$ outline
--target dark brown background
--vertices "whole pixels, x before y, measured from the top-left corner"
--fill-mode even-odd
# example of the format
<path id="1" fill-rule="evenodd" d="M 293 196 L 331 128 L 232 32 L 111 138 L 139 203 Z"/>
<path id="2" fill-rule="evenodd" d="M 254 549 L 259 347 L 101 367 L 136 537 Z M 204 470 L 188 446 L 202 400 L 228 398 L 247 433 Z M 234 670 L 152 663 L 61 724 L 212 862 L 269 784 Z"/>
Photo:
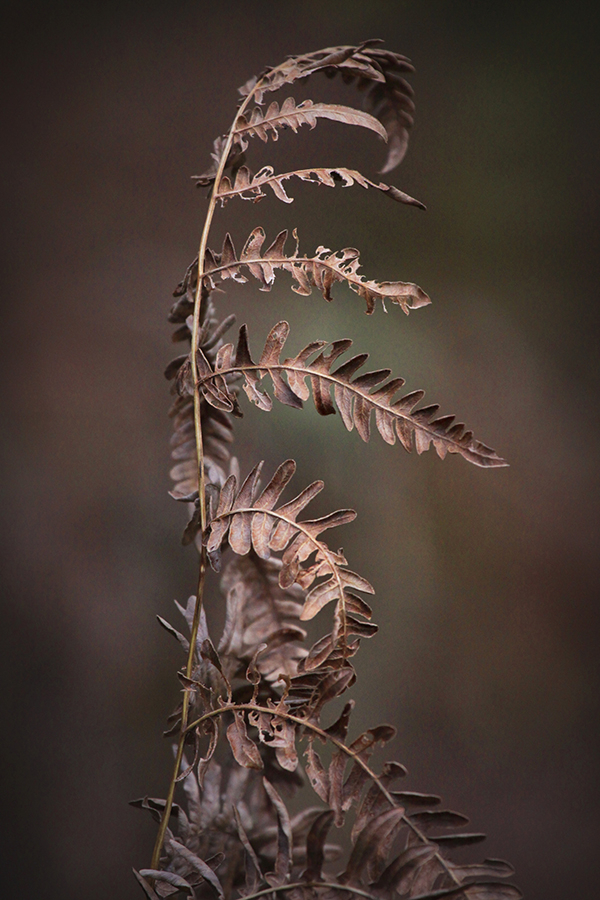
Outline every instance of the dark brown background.
<path id="1" fill-rule="evenodd" d="M 22 897 L 138 897 L 129 867 L 148 865 L 154 830 L 128 799 L 164 792 L 170 762 L 160 729 L 176 698 L 177 649 L 154 622 L 156 612 L 173 619 L 172 598 L 184 599 L 194 584 L 194 555 L 178 546 L 183 511 L 167 498 L 168 389 L 160 374 L 171 353 L 166 317 L 172 290 L 195 253 L 205 202 L 187 177 L 205 168 L 213 137 L 230 125 L 239 83 L 286 55 L 377 36 L 415 61 L 418 112 L 408 157 L 389 180 L 427 203 L 428 213 L 395 205 L 371 192 L 293 185 L 294 204 L 230 205 L 215 223 L 213 244 L 230 228 L 239 246 L 252 227 L 299 226 L 302 248 L 359 246 L 368 277 L 415 280 L 431 294 L 435 304 L 406 318 L 395 308 L 367 319 L 356 296 L 339 286 L 335 304 L 292 296 L 284 274 L 270 296 L 248 286 L 223 296 L 222 309 L 249 323 L 255 349 L 278 318 L 289 318 L 294 351 L 313 338 L 353 337 L 377 366 L 388 365 L 469 425 L 511 461 L 511 468 L 486 473 L 456 458 L 412 457 L 374 437 L 368 448 L 336 420 L 277 407 L 269 417 L 250 408 L 239 432 L 243 471 L 264 455 L 269 472 L 290 453 L 299 460 L 298 487 L 319 476 L 328 486 L 317 512 L 353 504 L 360 516 L 341 538 L 352 566 L 376 585 L 375 617 L 383 629 L 358 657 L 356 729 L 389 719 L 399 728 L 393 752 L 411 771 L 409 788 L 436 791 L 490 835 L 485 853 L 513 861 L 529 898 L 594 897 L 598 875 L 597 719 L 598 711 L 597 316 L 598 158 L 597 35 L 582 10 L 559 3 L 401 2 L 195 3 L 7 6 L 3 127 L 4 371 L 8 388 L 3 415 L 3 529 L 5 702 L 4 882 Z M 322 121 L 314 132 L 284 133 L 278 144 L 252 146 L 251 165 L 348 165 L 373 178 L 384 151 L 374 136 Z M 294 97 L 356 99 L 317 77 Z"/>

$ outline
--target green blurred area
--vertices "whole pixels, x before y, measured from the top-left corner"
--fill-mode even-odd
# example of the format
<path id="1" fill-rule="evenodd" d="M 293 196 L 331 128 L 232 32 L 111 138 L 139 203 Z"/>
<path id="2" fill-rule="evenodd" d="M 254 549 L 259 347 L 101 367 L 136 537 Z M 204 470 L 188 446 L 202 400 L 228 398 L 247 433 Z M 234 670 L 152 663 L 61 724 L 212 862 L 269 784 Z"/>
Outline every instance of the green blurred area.
<path id="1" fill-rule="evenodd" d="M 206 200 L 187 177 L 206 169 L 213 138 L 231 123 L 238 84 L 289 54 L 376 37 L 414 60 L 417 115 L 407 158 L 387 180 L 428 204 L 427 213 L 391 203 L 377 192 L 289 183 L 294 205 L 230 203 L 215 219 L 213 247 L 230 229 L 238 248 L 258 223 L 273 237 L 283 227 L 299 227 L 301 252 L 357 246 L 368 278 L 415 281 L 432 296 L 433 305 L 405 317 L 397 307 L 365 317 L 360 298 L 338 285 L 334 304 L 292 294 L 283 272 L 270 295 L 237 285 L 218 301 L 248 324 L 255 352 L 279 318 L 291 322 L 290 352 L 313 340 L 351 337 L 375 368 L 388 366 L 507 457 L 511 468 L 484 472 L 457 458 L 413 457 L 374 436 L 367 447 L 336 418 L 276 407 L 269 416 L 246 405 L 236 449 L 243 473 L 264 457 L 268 474 L 290 454 L 298 460 L 297 489 L 317 477 L 327 484 L 314 513 L 352 505 L 360 515 L 340 538 L 351 566 L 375 585 L 374 618 L 382 630 L 357 656 L 355 729 L 387 720 L 399 727 L 393 753 L 411 770 L 410 789 L 437 792 L 490 835 L 487 856 L 507 858 L 517 866 L 517 882 L 529 897 L 595 896 L 598 826 L 590 787 L 597 783 L 598 727 L 598 149 L 597 32 L 583 7 L 554 3 L 356 2 L 292 3 L 7 7 L 4 176 L 3 180 L 5 273 L 4 557 L 8 748 L 11 752 L 9 862 L 22 874 L 20 896 L 135 896 L 129 867 L 147 865 L 154 827 L 125 805 L 132 796 L 163 794 L 170 762 L 160 730 L 177 697 L 178 650 L 152 621 L 157 613 L 174 621 L 172 597 L 182 600 L 194 588 L 194 555 L 178 546 L 183 511 L 168 498 L 168 388 L 160 373 L 172 354 L 166 317 L 172 291 L 196 251 Z M 251 167 L 352 166 L 374 179 L 385 154 L 376 137 L 325 121 L 249 151 Z M 292 96 L 355 103 L 352 90 L 316 77 Z M 218 595 L 213 581 L 211 620 L 218 630 Z"/>

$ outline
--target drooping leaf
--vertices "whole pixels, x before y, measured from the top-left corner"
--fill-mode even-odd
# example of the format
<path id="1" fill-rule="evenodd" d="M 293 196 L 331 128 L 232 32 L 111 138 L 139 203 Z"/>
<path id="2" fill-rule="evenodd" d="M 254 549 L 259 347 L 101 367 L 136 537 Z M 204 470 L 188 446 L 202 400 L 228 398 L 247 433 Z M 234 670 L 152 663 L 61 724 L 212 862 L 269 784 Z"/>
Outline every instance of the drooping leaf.
<path id="1" fill-rule="evenodd" d="M 314 103 L 308 99 L 297 105 L 292 97 L 288 97 L 281 106 L 274 100 L 265 111 L 256 106 L 249 116 L 242 114 L 237 118 L 233 132 L 235 144 L 245 151 L 248 146 L 248 138 L 257 136 L 264 142 L 268 141 L 269 135 L 277 141 L 280 128 L 291 128 L 295 133 L 301 125 L 309 125 L 312 130 L 320 117 L 346 124 L 368 128 L 376 133 L 387 142 L 387 132 L 379 120 L 364 111 L 337 104 Z"/>
<path id="2" fill-rule="evenodd" d="M 424 391 L 414 391 L 394 399 L 405 383 L 403 378 L 391 378 L 389 368 L 356 375 L 368 357 L 368 353 L 355 356 L 333 369 L 333 365 L 352 344 L 346 340 L 331 343 L 329 353 L 322 349 L 311 362 L 307 347 L 295 358 L 280 359 L 289 330 L 288 322 L 283 321 L 274 326 L 267 339 L 267 345 L 274 343 L 273 334 L 277 334 L 278 357 L 272 351 L 267 358 L 264 352 L 258 363 L 253 360 L 249 349 L 246 326 L 241 326 L 238 346 L 244 346 L 244 363 L 232 364 L 227 370 L 219 369 L 205 376 L 199 386 L 207 401 L 211 402 L 210 390 L 204 393 L 204 385 L 225 374 L 241 374 L 257 393 L 259 380 L 267 374 L 275 385 L 281 384 L 285 374 L 292 394 L 292 402 L 277 386 L 274 395 L 286 405 L 299 406 L 309 395 L 306 379 L 310 381 L 316 408 L 323 416 L 335 412 L 331 392 L 347 430 L 356 429 L 363 440 L 368 441 L 371 433 L 371 419 L 374 413 L 377 430 L 387 443 L 394 444 L 397 438 L 408 452 L 414 447 L 420 455 L 432 445 L 442 460 L 449 453 L 458 454 L 471 463 L 485 468 L 505 466 L 506 462 L 491 448 L 479 441 L 461 424 L 454 424 L 454 416 L 437 416 L 438 405 L 417 408 L 424 395 Z"/>
<path id="3" fill-rule="evenodd" d="M 238 492 L 236 479 L 232 475 L 224 486 L 218 508 L 206 535 L 206 547 L 209 554 L 218 549 L 227 536 L 231 547 L 238 554 L 248 553 L 251 548 L 262 558 L 268 558 L 272 552 L 282 552 L 282 564 L 279 575 L 279 586 L 285 590 L 296 581 L 307 593 L 300 617 L 303 621 L 312 618 L 328 603 L 334 602 L 337 627 L 332 649 L 340 632 L 344 633 L 347 602 L 354 608 L 353 591 L 373 592 L 371 585 L 360 576 L 346 568 L 346 561 L 341 553 L 332 551 L 318 538 L 324 530 L 352 521 L 356 515 L 353 510 L 341 510 L 318 519 L 298 521 L 296 517 L 313 495 L 315 487 L 320 490 L 321 484 L 316 482 L 290 502 L 276 508 L 282 481 L 287 484 L 295 469 L 295 463 L 290 459 L 279 467 L 259 498 L 254 497 L 258 467 L 254 468 Z"/>
<path id="4" fill-rule="evenodd" d="M 388 156 L 382 171 L 389 171 L 400 163 L 406 152 L 409 130 L 413 123 L 414 106 L 412 89 L 404 77 L 415 70 L 406 57 L 377 47 L 382 41 L 371 40 L 356 46 L 344 46 L 334 47 L 290 58 L 280 65 L 247 82 L 239 91 L 244 97 L 252 93 L 255 101 L 260 104 L 266 91 L 273 91 L 320 71 L 331 77 L 339 72 L 347 83 L 355 82 L 358 89 L 364 93 L 366 106 L 384 124 L 389 140 Z"/>
<path id="5" fill-rule="evenodd" d="M 272 166 L 265 166 L 254 175 L 245 165 L 237 170 L 234 182 L 227 175 L 221 179 L 216 196 L 220 200 L 222 207 L 229 200 L 236 197 L 253 202 L 258 202 L 266 196 L 264 189 L 268 186 L 277 198 L 286 203 L 293 203 L 293 198 L 289 196 L 283 183 L 294 177 L 308 183 L 333 187 L 340 183 L 347 187 L 357 184 L 366 189 L 370 187 L 381 192 L 391 199 L 401 203 L 425 209 L 424 204 L 397 188 L 381 182 L 377 183 L 370 180 L 356 170 L 340 167 L 333 168 L 317 167 L 296 170 L 276 175 Z"/>
<path id="6" fill-rule="evenodd" d="M 246 725 L 243 714 L 235 710 L 233 723 L 227 729 L 227 738 L 231 747 L 236 762 L 241 766 L 251 769 L 262 769 L 263 765 L 259 750 L 254 742 L 248 737 Z"/>
<path id="7" fill-rule="evenodd" d="M 373 783 L 366 792 L 357 811 L 350 838 L 355 841 L 357 836 L 369 821 L 377 816 L 389 806 L 389 801 L 380 787 L 388 788 L 397 778 L 406 776 L 406 768 L 397 762 L 386 762 L 377 782 Z"/>
<path id="8" fill-rule="evenodd" d="M 404 811 L 402 807 L 394 807 L 382 813 L 367 823 L 358 836 L 345 870 L 340 876 L 340 882 L 345 883 L 351 883 L 357 881 L 368 883 L 379 875 L 379 870 L 399 829 L 403 826 Z"/>
<path id="9" fill-rule="evenodd" d="M 255 891 L 259 883 L 263 880 L 264 876 L 256 853 L 243 826 L 239 812 L 235 804 L 232 809 L 236 825 L 237 832 L 246 854 L 246 889 L 247 893 L 251 893 Z"/>
<path id="10" fill-rule="evenodd" d="M 415 871 L 433 859 L 437 853 L 435 844 L 425 843 L 420 843 L 406 849 L 395 858 L 383 871 L 375 884 L 375 889 L 389 895 L 394 893 L 405 894 L 409 886 L 408 879 L 412 877 Z"/>
<path id="11" fill-rule="evenodd" d="M 324 802 L 328 802 L 330 794 L 330 783 L 328 771 L 324 767 L 318 754 L 314 748 L 314 740 L 309 740 L 305 753 L 307 761 L 305 767 L 307 776 L 313 788 L 317 794 Z"/>
<path id="12" fill-rule="evenodd" d="M 266 250 L 261 250 L 265 240 L 265 231 L 258 226 L 250 235 L 239 257 L 235 252 L 232 259 L 226 252 L 226 248 L 233 248 L 231 237 L 227 234 L 220 254 L 207 249 L 204 270 L 204 279 L 208 289 L 215 290 L 218 282 L 234 277 L 241 282 L 248 280 L 241 273 L 241 269 L 247 269 L 254 278 L 261 282 L 261 291 L 270 291 L 275 279 L 275 270 L 282 269 L 288 272 L 295 281 L 291 289 L 302 296 L 309 296 L 314 285 L 321 291 L 325 300 L 332 301 L 331 288 L 334 283 L 343 282 L 365 300 L 367 315 L 374 312 L 377 302 L 381 302 L 384 309 L 386 301 L 400 306 L 407 315 L 410 310 L 429 305 L 431 300 L 421 288 L 412 283 L 370 281 L 358 272 L 361 266 L 358 249 L 349 248 L 336 252 L 320 246 L 313 257 L 300 256 L 298 246 L 289 257 L 285 252 L 287 230 L 281 232 Z"/>
<path id="13" fill-rule="evenodd" d="M 293 838 L 289 815 L 286 807 L 277 791 L 267 779 L 263 777 L 263 785 L 268 796 L 275 809 L 277 817 L 277 851 L 274 872 L 265 874 L 266 879 L 271 886 L 277 886 L 283 884 L 288 878 L 292 861 L 293 847 Z"/>
<path id="14" fill-rule="evenodd" d="M 159 896 L 154 890 L 146 879 L 142 877 L 140 873 L 134 868 L 133 870 L 134 876 L 149 900 L 160 900 Z"/>
<path id="15" fill-rule="evenodd" d="M 195 870 L 200 874 L 205 881 L 211 885 L 218 897 L 224 900 L 224 895 L 223 888 L 219 879 L 216 874 L 210 866 L 178 841 L 174 839 L 170 839 L 170 848 Z"/>
<path id="16" fill-rule="evenodd" d="M 193 888 L 186 879 L 173 872 L 165 870 L 147 869 L 141 869 L 139 873 L 144 879 L 151 878 L 157 881 L 166 883 L 176 888 L 187 892 L 192 895 L 194 894 Z"/>
<path id="17" fill-rule="evenodd" d="M 254 656 L 257 647 L 262 644 L 266 645 L 256 662 L 260 676 L 273 683 L 282 673 L 291 677 L 296 676 L 299 662 L 307 656 L 307 650 L 302 645 L 307 633 L 300 625 L 300 616 L 302 612 L 303 593 L 296 584 L 282 589 L 278 583 L 282 565 L 277 558 L 263 559 L 251 552 L 246 558 L 234 557 L 228 564 L 221 582 L 221 587 L 226 596 L 226 623 L 219 647 L 220 658 L 227 659 L 228 671 L 231 677 L 241 661 L 246 662 Z"/>
<path id="18" fill-rule="evenodd" d="M 325 842 L 329 830 L 333 822 L 334 815 L 332 811 L 326 810 L 319 815 L 313 823 L 307 837 L 306 848 L 306 855 L 307 863 L 306 868 L 303 874 L 303 880 L 312 882 L 323 880 L 322 869 L 325 857 Z"/>

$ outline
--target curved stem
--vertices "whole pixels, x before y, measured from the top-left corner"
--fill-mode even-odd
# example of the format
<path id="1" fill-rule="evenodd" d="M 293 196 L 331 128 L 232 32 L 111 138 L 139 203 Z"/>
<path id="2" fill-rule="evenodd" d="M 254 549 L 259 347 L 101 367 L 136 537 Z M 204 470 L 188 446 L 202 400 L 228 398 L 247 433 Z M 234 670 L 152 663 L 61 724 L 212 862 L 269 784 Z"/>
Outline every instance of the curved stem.
<path id="1" fill-rule="evenodd" d="M 226 712 L 245 711 L 264 713 L 293 722 L 311 731 L 325 741 L 331 743 L 344 754 L 357 763 L 376 785 L 393 808 L 397 805 L 393 796 L 383 784 L 378 776 L 364 760 L 341 741 L 329 734 L 324 730 L 303 718 L 292 714 L 251 703 L 243 704 L 228 703 L 217 709 L 206 713 L 187 727 L 186 731 L 190 731 L 205 721 Z M 403 815 L 402 820 L 418 839 L 427 845 L 431 843 L 421 829 L 407 816 Z M 458 885 L 460 881 L 440 853 L 436 852 L 434 856 L 447 875 Z"/>
<path id="2" fill-rule="evenodd" d="M 202 302 L 206 295 L 203 284 L 204 272 L 204 262 L 208 238 L 216 205 L 216 196 L 234 138 L 236 122 L 253 98 L 255 92 L 262 82 L 258 82 L 237 111 L 222 154 L 215 180 L 201 237 L 198 258 L 198 277 L 195 301 L 190 355 L 192 375 L 194 387 L 194 426 L 196 445 L 201 531 L 206 529 L 205 479 L 201 408 L 201 396 L 199 388 L 196 355 L 199 345 L 199 338 Z M 175 788 L 183 757 L 185 739 L 189 729 L 187 725 L 190 697 L 189 690 L 183 693 L 181 725 L 172 777 L 170 782 L 152 857 L 151 868 L 158 869 L 160 864 L 160 856 L 173 804 Z M 192 676 L 194 655 L 202 607 L 206 567 L 206 552 L 203 546 L 200 553 L 199 574 L 189 650 L 185 673 L 189 680 Z"/>
<path id="3" fill-rule="evenodd" d="M 185 740 L 188 731 L 187 720 L 189 711 L 190 695 L 189 690 L 184 690 L 182 705 L 181 725 L 173 771 L 155 844 L 151 864 L 151 869 L 158 869 L 160 864 L 160 855 L 173 803 L 175 787 L 182 763 Z M 192 678 L 194 656 L 200 619 L 206 569 L 206 554 L 203 548 L 201 553 L 199 571 L 198 588 L 191 633 L 190 644 L 185 672 L 188 679 Z"/>
<path id="4" fill-rule="evenodd" d="M 209 234 L 217 203 L 217 194 L 233 142 L 236 122 L 252 100 L 255 92 L 262 82 L 258 82 L 253 91 L 250 92 L 238 110 L 229 132 L 216 175 L 203 228 L 198 255 L 198 276 L 195 301 L 191 345 L 191 362 L 192 378 L 194 386 L 194 416 L 196 444 L 198 449 L 198 478 L 200 511 L 201 527 L 203 532 L 206 527 L 205 482 L 204 463 L 202 449 L 201 406 L 201 397 L 198 385 L 198 375 L 196 355 L 199 348 L 200 317 L 202 301 L 204 294 L 204 277 L 205 257 Z"/>

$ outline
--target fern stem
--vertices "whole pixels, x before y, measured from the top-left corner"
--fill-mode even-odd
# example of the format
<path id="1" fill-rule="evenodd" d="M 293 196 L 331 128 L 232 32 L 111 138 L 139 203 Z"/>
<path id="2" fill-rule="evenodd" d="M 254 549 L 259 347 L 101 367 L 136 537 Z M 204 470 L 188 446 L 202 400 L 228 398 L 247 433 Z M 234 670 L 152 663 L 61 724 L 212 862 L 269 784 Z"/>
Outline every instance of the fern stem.
<path id="1" fill-rule="evenodd" d="M 191 368 L 194 387 L 194 425 L 197 460 L 199 501 L 201 528 L 203 533 L 206 527 L 205 480 L 203 440 L 202 433 L 201 401 L 196 360 L 199 343 L 202 303 L 204 296 L 203 280 L 204 276 L 204 262 L 210 229 L 216 207 L 216 196 L 232 145 L 237 120 L 251 101 L 260 82 L 258 82 L 253 91 L 249 93 L 237 112 L 229 132 L 216 175 L 202 232 L 198 256 L 198 278 L 195 298 L 191 344 Z M 173 803 L 175 788 L 183 757 L 185 739 L 189 729 L 187 725 L 190 697 L 189 691 L 185 690 L 183 695 L 181 725 L 174 766 L 152 856 L 151 868 L 158 869 L 160 864 L 160 856 Z M 200 553 L 199 574 L 189 650 L 185 673 L 188 679 L 192 678 L 194 655 L 203 601 L 206 567 L 206 553 L 203 546 Z"/>
<path id="2" fill-rule="evenodd" d="M 355 894 L 370 900 L 380 900 L 376 896 L 358 888 L 346 884 L 342 885 L 323 881 L 317 882 L 303 882 L 289 883 L 263 889 L 241 897 L 240 900 L 253 900 L 260 897 L 272 894 L 281 893 L 298 888 L 332 888 L 338 890 L 342 887 L 343 891 Z"/>
<path id="3" fill-rule="evenodd" d="M 186 727 L 186 732 L 190 731 L 208 719 L 218 716 L 225 712 L 244 711 L 264 713 L 293 722 L 311 731 L 327 743 L 327 740 L 343 753 L 359 765 L 363 770 L 377 786 L 392 807 L 397 805 L 392 795 L 383 784 L 381 780 L 368 764 L 342 742 L 329 734 L 324 730 L 303 718 L 292 714 L 251 703 L 247 704 L 228 703 L 215 710 L 208 712 Z M 402 820 L 418 839 L 425 844 L 431 844 L 431 842 L 419 827 L 414 824 L 409 817 L 403 815 Z M 434 856 L 446 874 L 459 886 L 460 881 L 440 853 L 436 852 Z"/>
<path id="4" fill-rule="evenodd" d="M 233 142 L 236 123 L 239 117 L 245 110 L 253 98 L 255 91 L 261 85 L 260 80 L 238 109 L 229 131 L 216 174 L 206 215 L 198 253 L 198 274 L 194 310 L 191 346 L 191 368 L 194 387 L 194 412 L 195 434 L 197 450 L 199 498 L 201 527 L 203 533 L 206 527 L 205 483 L 204 462 L 202 447 L 201 408 L 201 397 L 198 385 L 198 375 L 196 355 L 199 348 L 200 317 L 203 294 L 203 288 L 205 257 L 211 225 L 217 204 L 217 194 Z"/>
<path id="5" fill-rule="evenodd" d="M 180 771 L 186 737 L 189 730 L 187 722 L 190 700 L 190 692 L 186 689 L 183 694 L 181 724 L 174 767 L 155 844 L 151 864 L 151 869 L 158 869 L 160 864 L 160 855 L 173 803 L 175 788 Z M 193 673 L 194 655 L 199 627 L 206 570 L 206 554 L 204 548 L 202 548 L 200 559 L 198 586 L 192 626 L 190 644 L 185 672 L 187 678 L 191 679 Z"/>

